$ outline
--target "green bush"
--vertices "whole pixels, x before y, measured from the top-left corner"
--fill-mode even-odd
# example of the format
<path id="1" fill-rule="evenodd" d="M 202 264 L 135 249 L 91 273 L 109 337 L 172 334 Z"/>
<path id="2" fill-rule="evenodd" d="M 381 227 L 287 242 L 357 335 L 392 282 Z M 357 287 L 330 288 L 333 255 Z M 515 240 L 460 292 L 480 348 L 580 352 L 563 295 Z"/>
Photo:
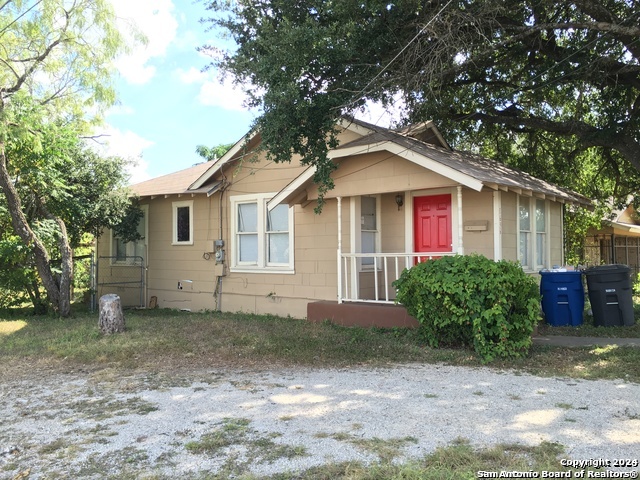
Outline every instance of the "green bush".
<path id="1" fill-rule="evenodd" d="M 403 272 L 400 278 L 393 284 L 397 291 L 397 302 L 402 304 L 420 323 L 421 332 L 430 346 L 437 347 L 441 344 L 461 344 L 471 347 L 487 362 L 497 358 L 521 357 L 527 353 L 531 344 L 531 335 L 539 317 L 540 305 L 539 286 L 533 278 L 524 273 L 519 264 L 503 260 L 496 262 L 481 255 L 447 256 L 421 263 Z"/>

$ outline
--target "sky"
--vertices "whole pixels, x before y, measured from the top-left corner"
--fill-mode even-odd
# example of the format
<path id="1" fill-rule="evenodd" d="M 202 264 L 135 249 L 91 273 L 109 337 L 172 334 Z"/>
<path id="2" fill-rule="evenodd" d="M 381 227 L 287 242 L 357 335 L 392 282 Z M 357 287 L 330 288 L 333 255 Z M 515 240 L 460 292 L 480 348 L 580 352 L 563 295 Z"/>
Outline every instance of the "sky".
<path id="1" fill-rule="evenodd" d="M 111 0 L 122 27 L 121 31 L 130 30 L 125 26 L 133 24 L 148 38 L 146 45 L 137 45 L 129 54 L 118 59 L 116 63 L 119 74 L 116 81 L 119 103 L 106 114 L 106 125 L 99 133 L 103 135 L 106 153 L 136 159 L 136 165 L 130 168 L 131 184 L 184 169 L 204 160 L 194 152 L 197 145 L 213 146 L 239 141 L 247 132 L 257 112 L 251 112 L 243 106 L 244 97 L 241 91 L 234 89 L 230 80 L 222 84 L 218 78 L 219 72 L 211 71 L 203 73 L 203 69 L 212 59 L 197 52 L 197 47 L 206 44 L 228 47 L 219 36 L 206 31 L 206 26 L 198 21 L 207 14 L 202 4 L 191 0 Z"/>
<path id="2" fill-rule="evenodd" d="M 237 142 L 247 133 L 253 120 L 260 112 L 245 109 L 243 91 L 234 88 L 231 80 L 220 81 L 220 72 L 213 70 L 202 72 L 212 59 L 198 52 L 197 47 L 208 44 L 224 49 L 232 48 L 234 44 L 217 33 L 209 32 L 200 19 L 208 15 L 201 2 L 194 0 L 110 0 L 114 7 L 122 32 L 127 32 L 132 24 L 147 37 L 146 45 L 138 44 L 115 62 L 119 73 L 116 83 L 119 101 L 106 115 L 107 125 L 99 132 L 103 137 L 105 154 L 135 159 L 135 164 L 129 170 L 131 184 L 182 170 L 204 160 L 194 152 L 198 145 L 214 146 Z M 379 107 L 372 106 L 369 113 L 361 116 L 365 120 L 385 126 L 384 114 Z"/>

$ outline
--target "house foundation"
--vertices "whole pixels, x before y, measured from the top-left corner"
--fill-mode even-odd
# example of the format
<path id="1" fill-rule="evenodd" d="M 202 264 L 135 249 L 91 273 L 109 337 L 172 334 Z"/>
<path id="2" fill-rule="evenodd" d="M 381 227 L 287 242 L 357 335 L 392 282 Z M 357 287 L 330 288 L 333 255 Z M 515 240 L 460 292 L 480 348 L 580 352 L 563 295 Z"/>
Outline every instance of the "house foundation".
<path id="1" fill-rule="evenodd" d="M 388 305 L 359 302 L 355 303 L 338 303 L 334 301 L 318 301 L 307 304 L 307 319 L 312 322 L 317 322 L 329 321 L 340 326 L 349 326 L 389 328 L 415 328 L 419 326 L 419 322 L 413 317 L 408 314 L 405 308 L 399 305 Z"/>

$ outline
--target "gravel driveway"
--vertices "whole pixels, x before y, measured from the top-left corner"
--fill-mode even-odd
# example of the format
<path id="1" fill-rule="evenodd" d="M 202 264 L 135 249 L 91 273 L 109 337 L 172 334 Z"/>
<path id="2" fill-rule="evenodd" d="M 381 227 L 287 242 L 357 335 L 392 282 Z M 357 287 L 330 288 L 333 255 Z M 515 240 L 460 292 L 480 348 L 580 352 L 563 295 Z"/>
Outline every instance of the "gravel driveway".
<path id="1" fill-rule="evenodd" d="M 537 445 L 544 440 L 564 445 L 566 459 L 638 459 L 640 451 L 640 385 L 619 381 L 583 381 L 497 372 L 489 369 L 426 365 L 400 365 L 388 368 L 316 369 L 281 369 L 266 371 L 213 370 L 187 374 L 125 373 L 109 369 L 92 372 L 36 374 L 2 382 L 0 386 L 0 477 L 9 479 L 28 474 L 28 479 L 57 478 L 196 478 L 206 472 L 270 474 L 287 471 L 299 471 L 329 462 L 377 460 L 383 454 L 401 459 L 421 456 L 463 438 L 475 446 L 488 446 L 498 443 Z"/>

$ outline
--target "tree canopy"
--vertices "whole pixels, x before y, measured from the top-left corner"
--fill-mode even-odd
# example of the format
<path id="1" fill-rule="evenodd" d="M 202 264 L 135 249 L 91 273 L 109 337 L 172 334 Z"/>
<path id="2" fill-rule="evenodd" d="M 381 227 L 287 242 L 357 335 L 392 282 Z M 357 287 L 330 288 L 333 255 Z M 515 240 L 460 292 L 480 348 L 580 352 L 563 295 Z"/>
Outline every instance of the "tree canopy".
<path id="1" fill-rule="evenodd" d="M 226 144 L 219 144 L 210 148 L 205 145 L 200 145 L 196 146 L 196 153 L 203 158 L 208 161 L 214 161 L 220 158 L 230 150 L 234 145 L 234 143 L 230 143 Z"/>
<path id="2" fill-rule="evenodd" d="M 32 262 L 47 293 L 48 301 L 61 316 L 70 314 L 70 285 L 73 269 L 71 249 L 85 229 L 95 229 L 100 224 L 112 222 L 121 212 L 115 213 L 122 205 L 122 195 L 113 192 L 113 188 L 120 185 L 122 164 L 101 159 L 87 148 L 80 138 L 89 133 L 91 124 L 99 121 L 101 112 L 115 101 L 115 93 L 112 84 L 113 60 L 124 46 L 115 24 L 115 15 L 108 0 L 9 0 L 0 2 L 0 154 L 0 186 L 5 197 L 0 212 L 5 212 L 14 234 L 3 231 L 3 239 L 14 245 L 18 238 L 26 248 L 21 250 L 24 260 Z"/>
<path id="3" fill-rule="evenodd" d="M 302 155 L 303 162 L 317 166 L 316 181 L 330 189 L 329 175 L 333 167 L 326 154 L 334 141 L 335 120 L 342 115 L 356 113 L 370 100 L 389 105 L 401 99 L 405 112 L 398 125 L 433 119 L 454 147 L 478 151 L 591 195 L 624 197 L 640 187 L 640 4 L 634 0 L 521 1 L 485 0 L 372 0 L 365 2 L 353 0 L 235 0 L 208 0 L 210 28 L 221 29 L 235 41 L 237 49 L 220 53 L 206 46 L 201 49 L 215 55 L 212 65 L 223 69 L 245 87 L 253 105 L 263 113 L 254 121 L 273 160 L 288 161 L 293 153 Z"/>

